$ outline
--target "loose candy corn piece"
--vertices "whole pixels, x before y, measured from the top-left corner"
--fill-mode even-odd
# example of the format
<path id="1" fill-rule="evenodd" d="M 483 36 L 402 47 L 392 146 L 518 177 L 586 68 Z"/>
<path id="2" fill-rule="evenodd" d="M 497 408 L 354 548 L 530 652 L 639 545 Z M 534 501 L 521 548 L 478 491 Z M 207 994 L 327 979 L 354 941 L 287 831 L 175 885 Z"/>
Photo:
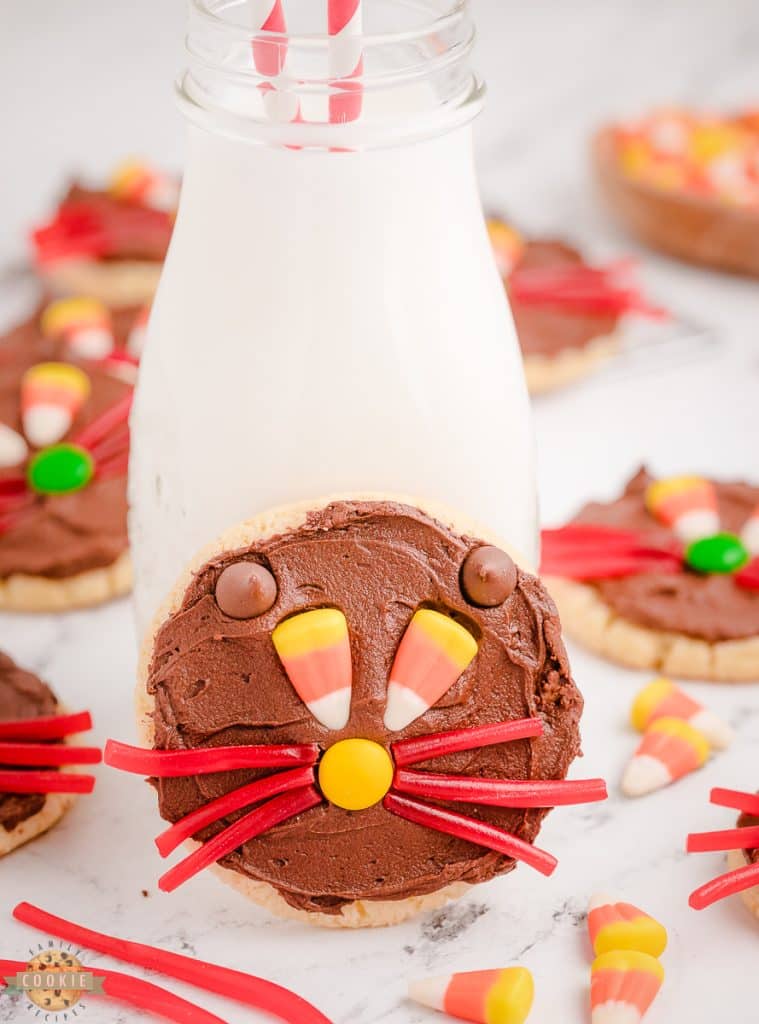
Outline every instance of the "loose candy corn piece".
<path id="1" fill-rule="evenodd" d="M 488 232 L 498 268 L 503 277 L 509 276 L 520 258 L 524 248 L 524 242 L 520 234 L 512 227 L 500 219 L 494 218 L 488 218 L 487 223 Z"/>
<path id="2" fill-rule="evenodd" d="M 512 967 L 499 970 L 489 970 L 460 973 L 442 977 L 420 980 L 409 984 L 409 998 L 422 1005 L 444 1012 L 453 1017 L 478 1024 L 523 1024 L 530 1012 L 534 996 L 534 985 L 532 975 L 526 968 Z"/>
<path id="3" fill-rule="evenodd" d="M 663 953 L 667 944 L 667 931 L 658 921 L 633 905 L 621 902 L 615 902 L 610 898 L 600 894 L 592 897 L 588 918 L 588 926 L 591 943 L 596 955 L 616 950 L 631 950 L 657 957 Z"/>
<path id="4" fill-rule="evenodd" d="M 702 766 L 709 755 L 709 744 L 703 735 L 689 724 L 679 719 L 668 717 L 655 720 L 646 732 L 634 756 L 627 767 L 622 780 L 622 791 L 626 796 L 635 797 L 647 794 L 665 786 Z"/>
<path id="5" fill-rule="evenodd" d="M 178 200 L 178 183 L 169 176 L 138 161 L 127 161 L 119 166 L 112 176 L 109 187 L 112 196 L 125 202 L 138 203 L 171 213 L 176 208 Z"/>
<path id="6" fill-rule="evenodd" d="M 400 731 L 431 707 L 459 678 L 477 653 L 477 643 L 471 633 L 450 617 L 430 609 L 421 609 L 415 613 L 401 640 L 391 669 L 384 723 L 389 730 Z"/>
<path id="7" fill-rule="evenodd" d="M 647 488 L 645 499 L 648 510 L 663 524 L 670 527 L 685 541 L 691 541 L 717 533 L 719 529 L 719 520 L 715 490 L 710 482 L 702 478 L 694 476 L 680 476 L 655 481 Z"/>
<path id="8" fill-rule="evenodd" d="M 273 630 L 272 640 L 292 685 L 317 720 L 331 730 L 343 728 L 349 720 L 352 680 L 352 666 L 347 622 L 342 612 L 332 607 L 299 613 L 281 623 Z"/>
<path id="9" fill-rule="evenodd" d="M 744 525 L 741 534 L 741 539 L 749 552 L 753 555 L 759 555 L 759 505 Z"/>
<path id="10" fill-rule="evenodd" d="M 86 373 L 76 366 L 63 363 L 48 362 L 35 365 L 25 372 L 21 384 L 21 407 L 23 428 L 27 438 L 36 447 L 41 448 L 59 441 L 69 430 L 77 413 L 89 395 L 91 384 Z"/>
<path id="11" fill-rule="evenodd" d="M 646 953 L 630 950 L 604 952 L 594 960 L 591 970 L 591 996 L 592 1024 L 638 1024 L 649 1008 L 658 993 L 664 978 L 664 972 L 658 960 Z"/>
<path id="12" fill-rule="evenodd" d="M 640 732 L 644 732 L 652 722 L 663 717 L 677 718 L 686 721 L 704 735 L 714 749 L 726 749 L 733 740 L 733 732 L 729 725 L 690 696 L 670 680 L 660 676 L 642 689 L 635 698 L 631 710 L 631 719 L 633 727 Z"/>
<path id="13" fill-rule="evenodd" d="M 0 424 L 0 470 L 18 465 L 26 459 L 28 452 L 28 448 L 25 440 L 19 433 L 6 424 Z"/>
<path id="14" fill-rule="evenodd" d="M 86 297 L 75 297 L 55 301 L 45 308 L 41 318 L 41 329 L 46 336 L 54 338 L 63 338 L 74 355 L 88 359 L 102 359 L 109 355 L 115 346 L 110 314 L 106 306 L 97 300 Z"/>

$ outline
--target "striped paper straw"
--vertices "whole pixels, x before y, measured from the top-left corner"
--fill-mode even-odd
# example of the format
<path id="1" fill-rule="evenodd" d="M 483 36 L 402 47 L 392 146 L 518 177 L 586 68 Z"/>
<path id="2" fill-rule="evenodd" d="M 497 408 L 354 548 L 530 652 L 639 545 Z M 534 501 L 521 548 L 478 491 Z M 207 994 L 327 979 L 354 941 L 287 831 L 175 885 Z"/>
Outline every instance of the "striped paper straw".
<path id="1" fill-rule="evenodd" d="M 329 71 L 333 86 L 340 90 L 329 96 L 329 119 L 332 124 L 353 121 L 360 117 L 362 106 L 362 85 L 359 77 L 363 74 L 363 57 L 361 44 L 362 24 L 361 0 L 328 0 L 328 32 L 330 36 Z"/>
<path id="2" fill-rule="evenodd" d="M 287 41 L 276 41 L 260 37 L 254 39 L 252 45 L 254 64 L 259 74 L 274 81 L 261 83 L 260 88 L 263 94 L 264 107 L 270 120 L 280 122 L 289 122 L 295 120 L 299 113 L 299 104 L 297 96 L 279 89 L 276 80 L 283 72 L 287 56 Z M 283 36 L 287 29 L 282 0 L 249 0 L 254 27 L 257 31 L 277 33 Z"/>

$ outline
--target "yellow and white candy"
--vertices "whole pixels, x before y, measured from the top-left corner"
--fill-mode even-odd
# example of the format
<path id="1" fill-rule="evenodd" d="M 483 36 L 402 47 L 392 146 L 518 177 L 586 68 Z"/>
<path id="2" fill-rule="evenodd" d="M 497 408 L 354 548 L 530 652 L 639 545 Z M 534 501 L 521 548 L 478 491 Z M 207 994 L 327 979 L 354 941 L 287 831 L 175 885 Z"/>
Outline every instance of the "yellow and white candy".
<path id="1" fill-rule="evenodd" d="M 696 476 L 680 476 L 658 480 L 650 484 L 646 491 L 645 500 L 648 510 L 663 524 L 670 527 L 686 543 L 715 534 L 719 531 L 720 526 L 715 489 L 710 481 Z"/>
<path id="2" fill-rule="evenodd" d="M 115 342 L 109 310 L 104 304 L 95 299 L 87 297 L 71 297 L 55 301 L 46 307 L 41 316 L 41 330 L 47 337 L 64 339 L 72 354 L 83 359 L 105 359 L 113 350 Z"/>
<path id="3" fill-rule="evenodd" d="M 42 448 L 60 441 L 70 429 L 75 417 L 90 393 L 90 379 L 78 366 L 62 363 L 48 362 L 34 365 L 23 374 L 21 385 L 21 411 L 23 428 L 27 439 L 34 447 Z"/>
<path id="4" fill-rule="evenodd" d="M 130 160 L 119 165 L 113 173 L 109 186 L 109 192 L 115 198 L 125 202 L 139 203 L 163 211 L 172 213 L 178 205 L 179 185 L 176 179 L 140 161 Z"/>
<path id="5" fill-rule="evenodd" d="M 670 680 L 664 677 L 660 677 L 653 680 L 636 695 L 631 710 L 631 723 L 638 732 L 644 732 L 655 720 L 666 717 L 676 718 L 687 722 L 705 736 L 711 746 L 716 749 L 726 749 L 733 740 L 733 731 L 729 725 Z"/>

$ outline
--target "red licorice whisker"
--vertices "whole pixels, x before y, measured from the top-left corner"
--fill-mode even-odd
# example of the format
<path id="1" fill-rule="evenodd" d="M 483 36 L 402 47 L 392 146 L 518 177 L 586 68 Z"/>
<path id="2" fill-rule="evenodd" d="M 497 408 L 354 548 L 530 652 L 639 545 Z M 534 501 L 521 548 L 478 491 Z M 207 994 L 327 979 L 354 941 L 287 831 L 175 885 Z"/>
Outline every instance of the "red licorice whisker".
<path id="1" fill-rule="evenodd" d="M 84 967 L 83 969 L 103 979 L 103 992 L 106 998 L 125 1004 L 178 1024 L 226 1024 L 221 1018 L 150 982 L 115 971 Z M 12 976 L 27 969 L 26 964 L 20 961 L 0 960 L 0 975 Z M 5 978 L 0 976 L 0 982 L 5 985 Z"/>
<path id="2" fill-rule="evenodd" d="M 129 459 L 129 453 L 127 451 L 122 454 L 110 458 L 102 462 L 98 461 L 96 468 L 96 479 L 101 480 L 108 480 L 119 476 L 123 476 L 128 473 Z"/>
<path id="3" fill-rule="evenodd" d="M 473 749 L 542 735 L 543 729 L 542 719 L 537 718 L 527 718 L 494 723 L 468 728 L 426 735 L 398 741 L 392 744 L 391 748 L 396 765 L 401 767 L 450 754 Z"/>
<path id="4" fill-rule="evenodd" d="M 188 814 L 158 836 L 155 842 L 161 856 L 165 858 L 171 854 L 183 841 L 192 837 L 204 828 L 231 813 L 279 794 L 313 784 L 315 777 L 313 767 L 303 767 L 270 776 L 234 790 Z"/>
<path id="5" fill-rule="evenodd" d="M 69 774 L 53 771 L 47 772 L 43 771 L 13 770 L 0 770 L 0 793 L 57 793 L 88 794 L 93 791 L 95 783 L 95 776 L 80 774 Z"/>
<path id="6" fill-rule="evenodd" d="M 130 434 L 128 424 L 124 422 L 103 439 L 92 445 L 88 449 L 95 460 L 101 460 L 109 457 L 115 454 L 121 454 L 125 451 L 128 451 Z"/>
<path id="7" fill-rule="evenodd" d="M 8 500 L 25 496 L 28 492 L 28 485 L 26 477 L 19 475 L 19 476 L 0 478 L 0 499 Z"/>
<path id="8" fill-rule="evenodd" d="M 719 876 L 693 891 L 689 898 L 689 905 L 696 910 L 701 910 L 720 900 L 748 889 L 759 883 L 759 863 L 752 863 L 740 868 L 735 869 Z"/>
<path id="9" fill-rule="evenodd" d="M 710 797 L 710 802 L 715 805 L 737 810 L 752 815 L 759 816 L 759 794 L 717 787 L 711 790 Z"/>
<path id="10" fill-rule="evenodd" d="M 469 803 L 516 808 L 545 808 L 593 802 L 607 799 L 608 795 L 605 781 L 601 779 L 581 780 L 510 781 L 485 778 L 472 778 L 460 775 L 444 775 L 400 769 L 396 771 L 393 786 L 395 791 L 437 800 Z"/>
<path id="11" fill-rule="evenodd" d="M 759 826 L 746 826 L 746 827 L 689 834 L 687 838 L 686 852 L 691 853 L 729 851 L 740 849 L 752 849 L 759 848 Z"/>
<path id="12" fill-rule="evenodd" d="M 570 524 L 562 528 L 543 530 L 541 534 L 542 553 L 540 571 L 546 575 L 555 575 L 581 580 L 621 577 L 649 572 L 673 573 L 683 571 L 683 552 L 679 543 L 654 543 L 642 533 L 587 524 Z"/>
<path id="13" fill-rule="evenodd" d="M 179 777 L 200 774 L 206 774 L 248 768 L 275 768 L 315 764 L 319 751 L 317 744 L 287 745 L 257 745 L 179 750 L 154 750 L 136 747 L 113 740 L 107 740 L 104 752 L 104 760 L 107 765 L 127 772 L 159 778 Z"/>
<path id="14" fill-rule="evenodd" d="M 44 743 L 8 742 L 0 742 L 0 765 L 47 766 L 97 764 L 102 760 L 101 749 L 93 747 L 77 747 Z"/>
<path id="15" fill-rule="evenodd" d="M 424 804 L 410 798 L 402 797 L 391 792 L 384 798 L 383 806 L 389 811 L 406 820 L 493 850 L 527 864 L 544 875 L 551 875 L 557 866 L 557 859 L 550 854 L 493 825 L 445 809 Z"/>
<path id="16" fill-rule="evenodd" d="M 274 798 L 249 813 L 208 841 L 158 879 L 159 888 L 166 893 L 171 892 L 201 871 L 230 853 L 243 844 L 291 818 L 316 806 L 322 802 L 322 797 L 312 785 Z"/>
<path id="17" fill-rule="evenodd" d="M 90 451 L 116 427 L 128 421 L 134 394 L 130 391 L 117 402 L 93 420 L 73 439 L 72 443 Z"/>
<path id="18" fill-rule="evenodd" d="M 92 720 L 90 712 L 84 712 L 66 715 L 43 716 L 33 719 L 25 719 L 0 721 L 0 739 L 17 740 L 57 739 L 77 733 L 85 732 L 92 729 Z"/>
<path id="19" fill-rule="evenodd" d="M 618 265 L 607 267 L 592 267 L 581 265 L 572 265 L 557 267 L 517 267 L 508 278 L 509 293 L 516 301 L 528 304 L 555 304 L 573 310 L 597 313 L 621 314 L 635 312 L 661 319 L 669 314 L 663 309 L 649 304 L 638 290 L 622 282 L 622 272 L 630 268 Z"/>
<path id="20" fill-rule="evenodd" d="M 737 583 L 745 588 L 753 590 L 759 590 L 759 557 L 756 557 L 735 575 L 735 579 Z"/>
<path id="21" fill-rule="evenodd" d="M 276 984 L 241 972 L 147 945 L 117 938 L 94 931 L 52 915 L 28 903 L 20 903 L 14 908 L 13 915 L 15 919 L 47 935 L 52 935 L 71 943 L 190 984 L 198 988 L 221 995 L 276 1017 L 290 1024 L 332 1024 L 327 1018 L 299 996 Z"/>

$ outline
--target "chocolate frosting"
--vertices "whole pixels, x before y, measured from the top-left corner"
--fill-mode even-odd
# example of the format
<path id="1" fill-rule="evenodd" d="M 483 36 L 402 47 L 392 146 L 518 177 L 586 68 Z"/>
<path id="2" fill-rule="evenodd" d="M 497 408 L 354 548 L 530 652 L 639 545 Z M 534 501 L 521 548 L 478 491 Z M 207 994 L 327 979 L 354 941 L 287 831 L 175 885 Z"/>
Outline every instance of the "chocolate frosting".
<path id="1" fill-rule="evenodd" d="M 583 348 L 596 339 L 610 335 L 616 330 L 619 319 L 617 315 L 579 312 L 555 305 L 522 303 L 510 295 L 510 302 L 518 336 L 522 350 L 525 355 L 555 356 L 564 349 Z M 585 264 L 578 250 L 560 240 L 528 240 L 517 265 L 517 269 L 558 267 Z"/>
<path id="2" fill-rule="evenodd" d="M 679 633 L 709 642 L 736 640 L 759 634 L 759 592 L 739 586 L 731 575 L 701 575 L 687 569 L 679 574 L 662 574 L 650 573 L 594 583 L 604 601 L 617 615 L 648 628 Z M 642 467 L 628 483 L 621 498 L 608 503 L 589 503 L 581 511 L 574 521 L 645 531 L 655 540 L 672 543 L 675 533 L 658 523 L 645 507 L 645 490 L 654 478 Z M 742 482 L 724 483 L 714 482 L 723 529 L 738 534 L 759 502 L 759 488 Z"/>
<path id="3" fill-rule="evenodd" d="M 759 825 L 759 817 L 751 815 L 743 812 L 738 819 L 737 826 L 741 828 Z M 743 851 L 745 859 L 751 863 L 759 863 L 759 848 L 751 848 Z"/>
<path id="4" fill-rule="evenodd" d="M 0 651 L 0 720 L 36 718 L 57 713 L 57 703 L 52 691 L 35 675 L 16 666 L 10 657 Z M 45 802 L 45 794 L 0 794 L 0 826 L 7 832 L 13 831 L 19 824 L 41 811 Z"/>
<path id="5" fill-rule="evenodd" d="M 459 573 L 466 555 L 484 542 L 458 535 L 414 508 L 389 502 L 337 502 L 310 514 L 305 525 L 213 559 L 197 572 L 177 612 L 166 620 L 157 635 L 146 688 L 155 698 L 155 746 L 163 750 L 236 744 L 317 742 L 323 750 L 344 737 L 364 737 L 388 747 L 395 739 L 536 715 L 544 720 L 544 736 L 444 757 L 414 767 L 440 772 L 513 779 L 562 779 L 578 751 L 582 699 L 572 680 L 555 607 L 539 580 L 519 569 L 516 588 L 501 606 L 482 609 L 467 602 L 459 587 Z M 294 908 L 334 914 L 351 899 L 399 899 L 434 891 L 456 881 L 478 883 L 513 869 L 512 859 L 397 818 L 378 805 L 354 813 L 326 803 L 247 843 L 221 862 L 223 866 L 273 885 Z M 341 608 L 348 621 L 353 667 L 353 695 L 349 722 L 343 730 L 329 731 L 311 716 L 286 677 L 271 640 L 272 629 L 292 612 L 326 606 Z M 383 724 L 389 673 L 398 644 L 415 610 L 422 605 L 450 613 L 470 630 L 479 642 L 479 653 L 457 683 L 436 705 L 401 732 L 389 734 Z M 238 621 L 223 614 L 214 598 L 215 583 L 225 567 L 240 559 L 257 561 L 271 570 L 279 586 L 275 605 L 256 618 Z M 170 822 L 262 774 L 253 770 L 191 778 L 155 780 L 162 816 Z M 545 810 L 516 810 L 456 805 L 455 810 L 496 824 L 531 842 L 536 838 Z M 235 819 L 231 817 L 195 837 L 204 840 Z"/>
<path id="6" fill-rule="evenodd" d="M 127 548 L 126 511 L 126 476 L 102 481 L 94 480 L 79 492 L 61 496 L 37 496 L 32 507 L 7 532 L 0 532 L 0 579 L 19 573 L 56 578 L 66 578 L 88 570 L 111 565 Z M 75 419 L 68 437 L 74 436 L 88 423 L 122 398 L 130 386 L 93 362 L 72 360 L 63 342 L 44 337 L 39 329 L 38 313 L 0 338 L 0 421 L 21 433 L 20 386 L 22 374 L 32 365 L 51 360 L 77 363 L 89 375 L 92 392 Z M 117 345 L 123 346 L 138 310 L 126 309 L 112 314 Z M 23 467 L 0 468 L 0 480 L 18 476 Z"/>
<path id="7" fill-rule="evenodd" d="M 64 203 L 84 203 L 105 219 L 112 220 L 115 215 L 121 218 L 127 210 L 130 214 L 130 231 L 119 231 L 118 239 L 103 260 L 132 260 L 154 262 L 162 262 L 165 258 L 173 227 L 173 220 L 166 212 L 134 204 L 130 205 L 114 198 L 106 191 L 89 189 L 74 181 L 64 199 Z"/>

